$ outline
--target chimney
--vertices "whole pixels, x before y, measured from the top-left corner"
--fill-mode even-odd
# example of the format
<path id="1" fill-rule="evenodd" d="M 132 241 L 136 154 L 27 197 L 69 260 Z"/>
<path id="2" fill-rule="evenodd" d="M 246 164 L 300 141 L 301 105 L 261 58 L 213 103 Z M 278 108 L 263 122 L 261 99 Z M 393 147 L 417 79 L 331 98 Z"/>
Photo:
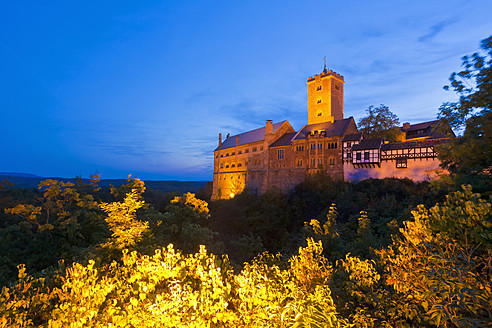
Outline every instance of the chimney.
<path id="1" fill-rule="evenodd" d="M 221 147 L 222 141 L 222 135 L 223 134 L 219 133 L 219 147 Z"/>
<path id="2" fill-rule="evenodd" d="M 236 136 L 236 146 L 239 145 L 239 136 Z"/>
<path id="3" fill-rule="evenodd" d="M 403 129 L 406 130 L 410 128 L 410 123 L 407 122 L 403 124 Z"/>
<path id="4" fill-rule="evenodd" d="M 265 132 L 265 136 L 273 134 L 273 125 L 272 120 L 267 120 L 266 123 Z"/>

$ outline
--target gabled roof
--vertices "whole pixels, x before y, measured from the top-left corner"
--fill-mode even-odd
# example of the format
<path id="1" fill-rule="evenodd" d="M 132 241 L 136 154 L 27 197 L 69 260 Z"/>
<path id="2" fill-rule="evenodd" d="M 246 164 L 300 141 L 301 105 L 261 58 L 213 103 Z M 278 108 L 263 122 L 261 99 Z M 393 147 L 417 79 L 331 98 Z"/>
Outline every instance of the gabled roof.
<path id="1" fill-rule="evenodd" d="M 360 150 L 380 149 L 382 142 L 383 138 L 372 138 L 370 139 L 362 139 L 359 144 L 354 145 L 352 148 L 353 151 Z"/>
<path id="2" fill-rule="evenodd" d="M 239 141 L 238 146 L 246 144 L 264 140 L 265 134 L 265 125 L 261 128 L 260 128 L 242 133 L 237 135 L 231 136 L 223 141 L 221 146 L 217 147 L 214 151 L 221 149 L 231 148 L 236 146 L 236 137 L 239 137 Z M 273 124 L 273 134 L 287 121 L 285 120 L 280 122 Z"/>
<path id="3" fill-rule="evenodd" d="M 393 143 L 384 144 L 381 146 L 381 150 L 388 150 L 403 149 L 416 148 L 433 146 L 447 142 L 451 139 L 447 138 L 441 138 L 439 139 L 427 139 L 416 141 L 397 142 Z"/>
<path id="4" fill-rule="evenodd" d="M 362 139 L 362 133 L 357 133 L 359 134 L 352 134 L 344 136 L 342 140 L 343 142 L 348 141 L 358 141 Z"/>
<path id="5" fill-rule="evenodd" d="M 292 140 L 296 134 L 296 132 L 291 132 L 293 133 L 287 133 L 280 137 L 280 138 L 270 145 L 270 147 L 273 147 L 286 146 L 290 145 Z"/>
<path id="6" fill-rule="evenodd" d="M 433 126 L 437 125 L 438 122 L 439 124 L 439 120 L 433 120 L 435 121 L 431 121 L 415 124 L 410 125 L 410 127 L 406 129 L 402 128 L 399 128 L 404 132 L 409 132 L 419 130 L 426 130 L 432 127 Z"/>
<path id="7" fill-rule="evenodd" d="M 324 131 L 326 137 L 343 136 L 350 124 L 353 120 L 353 116 L 345 119 L 340 120 L 336 120 L 332 123 L 328 122 L 305 125 L 300 129 L 293 140 L 298 140 L 305 139 L 309 133 L 314 133 L 315 130 L 319 132 Z"/>
<path id="8" fill-rule="evenodd" d="M 431 121 L 410 125 L 407 129 L 401 128 L 399 129 L 406 134 L 406 139 L 410 139 L 426 137 L 435 138 L 442 138 L 451 136 L 455 136 L 449 126 L 440 128 L 437 127 L 442 124 L 440 120 Z"/>

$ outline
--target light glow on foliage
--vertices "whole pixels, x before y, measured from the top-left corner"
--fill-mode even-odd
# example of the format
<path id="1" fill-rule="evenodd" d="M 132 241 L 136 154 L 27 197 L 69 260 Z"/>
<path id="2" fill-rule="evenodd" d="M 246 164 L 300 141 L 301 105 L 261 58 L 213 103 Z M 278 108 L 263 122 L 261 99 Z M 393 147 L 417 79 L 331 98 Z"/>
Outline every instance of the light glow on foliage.
<path id="1" fill-rule="evenodd" d="M 430 209 L 420 206 L 413 213 L 414 221 L 408 221 L 390 247 L 378 250 L 376 260 L 368 260 L 347 254 L 333 266 L 324 255 L 322 239 L 332 241 L 338 238 L 335 205 L 331 206 L 324 224 L 314 219 L 308 225 L 314 236 L 306 239 L 306 244 L 286 262 L 280 255 L 260 254 L 236 274 L 227 257 L 210 254 L 203 245 L 196 253 L 184 254 L 174 248 L 173 244 L 155 250 L 153 256 L 127 250 L 140 241 L 148 226 L 135 218 L 136 210 L 144 205 L 136 191 L 129 192 L 122 203 L 101 204 L 101 208 L 109 214 L 107 220 L 113 233 L 110 242 L 123 248 L 121 258 L 105 265 L 89 259 L 86 265 L 74 262 L 69 268 L 60 267 L 48 282 L 28 276 L 24 265 L 19 265 L 19 282 L 11 288 L 3 287 L 0 296 L 0 327 L 177 327 L 441 327 L 487 327 L 491 320 L 492 289 L 490 256 L 492 227 L 491 214 L 492 205 L 464 186 L 463 191 L 450 194 L 444 203 Z M 195 198 L 192 193 L 173 199 L 172 205 L 186 210 L 191 207 L 204 218 L 208 216 L 208 204 Z M 370 230 L 371 222 L 364 211 L 359 218 L 358 238 Z"/>
<path id="2" fill-rule="evenodd" d="M 126 195 L 124 202 L 103 203 L 100 205 L 101 209 L 108 213 L 108 217 L 106 219 L 112 232 L 113 239 L 111 242 L 118 248 L 124 248 L 133 246 L 137 244 L 149 230 L 147 222 L 142 222 L 136 219 L 136 210 L 142 207 L 144 203 L 140 198 L 138 191 L 134 189 Z"/>

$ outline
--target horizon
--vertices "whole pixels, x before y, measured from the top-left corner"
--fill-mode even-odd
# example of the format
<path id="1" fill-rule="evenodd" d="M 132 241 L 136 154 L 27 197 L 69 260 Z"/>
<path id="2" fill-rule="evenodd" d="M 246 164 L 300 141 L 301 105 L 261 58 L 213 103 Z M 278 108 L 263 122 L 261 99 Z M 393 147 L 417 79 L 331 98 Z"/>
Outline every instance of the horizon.
<path id="1" fill-rule="evenodd" d="M 0 172 L 24 172 L 42 177 L 87 177 L 95 172 L 101 174 L 101 179 L 125 179 L 129 175 L 146 181 L 212 181 L 213 151 L 218 145 L 218 133 L 234 135 L 262 127 L 268 119 L 279 122 L 287 119 L 296 131 L 307 123 L 307 78 L 322 72 L 324 55 L 328 60 L 326 66 L 345 77 L 344 114 L 358 122 L 369 106 L 384 104 L 404 122 L 416 123 L 434 120 L 441 103 L 459 99 L 455 93 L 443 90 L 451 73 L 461 70 L 461 57 L 478 51 L 480 41 L 492 33 L 492 22 L 489 17 L 490 1 L 418 1 L 402 4 L 390 1 L 337 3 L 318 1 L 302 4 L 294 1 L 233 3 L 222 1 L 210 3 L 192 0 L 176 3 L 123 3 L 112 1 L 79 5 L 73 3 L 25 4 L 10 2 L 2 4 L 0 14 L 4 28 L 0 31 L 0 85 L 5 93 L 0 99 L 1 116 L 5 123 L 0 132 L 2 157 Z"/>
<path id="2" fill-rule="evenodd" d="M 72 180 L 80 177 L 84 180 L 89 180 L 91 177 L 83 177 L 77 176 L 73 177 L 51 176 L 43 176 L 35 175 L 30 173 L 16 172 L 0 172 L 0 176 L 4 177 L 22 178 L 45 179 L 59 179 Z M 146 179 L 141 179 L 132 175 L 132 178 L 137 178 L 143 181 L 164 182 L 212 182 L 212 180 L 184 180 L 168 179 L 164 180 Z M 102 178 L 101 176 L 100 180 L 127 180 L 128 177 L 122 178 Z"/>

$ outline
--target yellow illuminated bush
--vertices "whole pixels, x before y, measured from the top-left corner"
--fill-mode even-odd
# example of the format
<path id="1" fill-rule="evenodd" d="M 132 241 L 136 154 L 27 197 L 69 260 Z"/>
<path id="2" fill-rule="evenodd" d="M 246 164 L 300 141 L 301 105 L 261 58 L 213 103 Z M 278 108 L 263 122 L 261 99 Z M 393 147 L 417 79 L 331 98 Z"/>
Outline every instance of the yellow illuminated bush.
<path id="1" fill-rule="evenodd" d="M 139 200 L 139 195 L 137 190 L 133 190 L 126 195 L 124 202 L 103 203 L 100 205 L 101 209 L 108 213 L 108 217 L 106 219 L 112 232 L 112 239 L 110 243 L 114 244 L 118 248 L 124 248 L 133 246 L 143 239 L 144 234 L 148 232 L 148 222 L 142 222 L 136 219 L 136 210 L 140 208 L 144 205 L 143 201 Z"/>

